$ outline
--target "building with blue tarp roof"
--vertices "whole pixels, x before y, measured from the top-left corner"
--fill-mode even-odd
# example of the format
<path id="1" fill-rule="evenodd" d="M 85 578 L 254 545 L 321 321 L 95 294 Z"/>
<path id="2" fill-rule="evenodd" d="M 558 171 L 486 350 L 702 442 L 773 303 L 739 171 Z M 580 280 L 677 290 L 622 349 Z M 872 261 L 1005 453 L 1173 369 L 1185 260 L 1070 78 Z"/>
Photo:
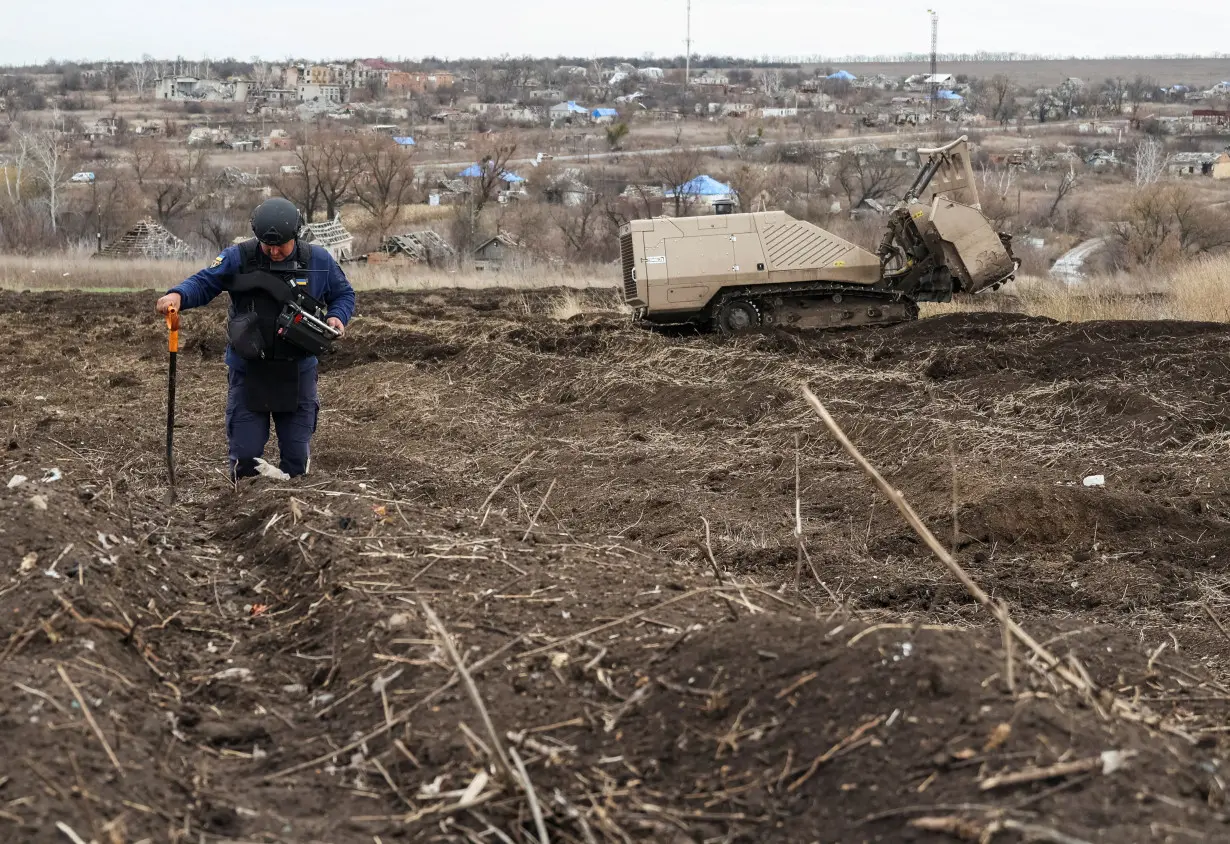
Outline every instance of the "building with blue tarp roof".
<path id="1" fill-rule="evenodd" d="M 552 120 L 567 119 L 579 116 L 583 116 L 588 117 L 590 113 L 589 109 L 576 103 L 575 101 L 562 102 L 550 107 L 549 111 L 549 115 Z"/>
<path id="2" fill-rule="evenodd" d="M 703 196 L 707 197 L 720 196 L 729 196 L 734 193 L 733 189 L 728 185 L 719 182 L 708 175 L 700 175 L 681 185 L 676 189 L 667 191 L 665 195 L 673 198 L 677 194 L 681 196 Z"/>
<path id="3" fill-rule="evenodd" d="M 827 76 L 828 79 L 831 79 L 847 81 L 853 81 L 857 79 L 856 76 L 844 70 L 840 70 Z"/>
<path id="4" fill-rule="evenodd" d="M 457 174 L 459 178 L 480 178 L 490 171 L 487 164 L 474 164 Z M 525 179 L 509 171 L 506 170 L 501 173 L 500 179 L 508 183 L 513 183 L 524 182 Z"/>

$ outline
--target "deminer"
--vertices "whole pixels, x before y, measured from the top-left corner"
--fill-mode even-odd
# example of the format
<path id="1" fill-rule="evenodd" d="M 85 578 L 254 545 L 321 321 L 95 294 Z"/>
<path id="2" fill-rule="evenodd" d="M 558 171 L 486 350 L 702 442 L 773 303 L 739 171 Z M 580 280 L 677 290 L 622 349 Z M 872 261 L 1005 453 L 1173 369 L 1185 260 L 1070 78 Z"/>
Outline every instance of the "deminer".
<path id="1" fill-rule="evenodd" d="M 231 477 L 236 479 L 258 475 L 268 437 L 271 417 L 278 437 L 281 471 L 293 477 L 307 473 L 310 463 L 310 442 L 316 430 L 319 413 L 317 358 L 344 334 L 355 309 L 355 293 L 340 266 L 324 248 L 297 239 L 305 221 L 294 204 L 283 198 L 270 198 L 254 209 L 250 218 L 253 238 L 225 249 L 209 266 L 167 291 L 156 303 L 157 313 L 203 307 L 224 291 L 230 294 L 226 357 L 229 373 L 229 387 L 225 415 Z"/>

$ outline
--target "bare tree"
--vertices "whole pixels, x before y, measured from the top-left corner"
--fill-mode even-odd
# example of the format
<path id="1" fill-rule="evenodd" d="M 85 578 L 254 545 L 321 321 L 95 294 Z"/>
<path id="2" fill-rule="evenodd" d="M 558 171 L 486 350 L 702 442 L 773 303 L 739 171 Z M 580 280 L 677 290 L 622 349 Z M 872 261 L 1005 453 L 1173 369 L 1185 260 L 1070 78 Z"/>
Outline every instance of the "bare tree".
<path id="1" fill-rule="evenodd" d="M 563 238 L 566 250 L 571 258 L 583 260 L 593 260 L 600 249 L 602 240 L 611 240 L 607 235 L 608 218 L 601 213 L 604 203 L 597 193 L 592 191 L 587 193 L 581 201 L 575 205 L 560 207 L 553 211 L 552 217 Z"/>
<path id="2" fill-rule="evenodd" d="M 1005 126 L 1016 115 L 1016 87 L 1009 77 L 1003 74 L 997 74 L 990 79 L 988 86 L 988 107 L 991 117 L 999 122 L 1001 126 Z"/>
<path id="3" fill-rule="evenodd" d="M 1158 182 L 1164 171 L 1166 158 L 1163 143 L 1155 138 L 1144 138 L 1138 144 L 1134 153 L 1135 179 L 1135 186 L 1140 187 Z"/>
<path id="4" fill-rule="evenodd" d="M 397 220 L 402 206 L 412 191 L 415 172 L 410 154 L 385 138 L 373 137 L 359 149 L 361 172 L 355 183 L 355 197 L 358 203 L 372 215 L 380 241 L 384 240 Z"/>
<path id="5" fill-rule="evenodd" d="M 160 165 L 160 149 L 153 141 L 141 140 L 133 146 L 130 164 L 139 187 L 144 188 L 145 183 L 150 177 L 155 168 Z"/>
<path id="6" fill-rule="evenodd" d="M 904 186 L 907 175 L 887 157 L 880 154 L 863 154 L 847 152 L 838 160 L 836 176 L 847 198 L 851 211 L 867 200 L 878 201 L 892 196 Z"/>
<path id="7" fill-rule="evenodd" d="M 1173 212 L 1176 226 L 1176 235 L 1179 249 L 1184 256 L 1194 256 L 1210 252 L 1230 246 L 1230 218 L 1222 208 L 1211 206 L 1187 186 L 1175 184 L 1169 192 L 1169 205 Z"/>
<path id="8" fill-rule="evenodd" d="M 1138 265 L 1151 265 L 1176 258 L 1177 247 L 1175 241 L 1177 226 L 1170 194 L 1175 186 L 1164 184 L 1150 184 L 1139 189 L 1120 212 L 1120 219 L 1112 225 L 1112 231 L 1119 256 L 1119 264 L 1126 267 Z"/>
<path id="9" fill-rule="evenodd" d="M 665 185 L 667 191 L 673 193 L 675 216 L 684 216 L 687 208 L 694 197 L 688 195 L 684 189 L 685 185 L 698 175 L 701 158 L 701 151 L 682 147 L 666 154 L 643 157 L 647 174 L 660 184 Z"/>
<path id="10" fill-rule="evenodd" d="M 510 173 L 508 166 L 517 148 L 515 144 L 497 144 L 485 151 L 477 165 L 476 176 L 469 178 L 471 188 L 470 197 L 472 215 L 477 217 L 488 203 L 497 197 L 499 191 L 507 182 L 507 178 Z"/>
<path id="11" fill-rule="evenodd" d="M 833 173 L 837 159 L 829 154 L 828 150 L 815 146 L 807 147 L 805 163 L 807 171 L 806 176 L 809 193 L 813 182 L 816 188 L 827 188 L 831 185 Z"/>
<path id="12" fill-rule="evenodd" d="M 308 159 L 318 186 L 320 197 L 325 206 L 326 218 L 332 219 L 349 196 L 358 171 L 359 154 L 357 145 L 353 139 L 338 135 L 319 139 L 310 151 Z"/>
<path id="13" fill-rule="evenodd" d="M 301 142 L 294 153 L 296 163 L 288 166 L 289 170 L 279 170 L 272 180 L 272 187 L 279 195 L 295 204 L 303 213 L 307 220 L 313 220 L 321 198 L 319 183 L 316 178 L 316 170 L 312 165 L 314 152 L 312 148 Z"/>
<path id="14" fill-rule="evenodd" d="M 19 130 L 14 133 L 12 165 L 13 177 L 9 173 L 10 167 L 0 168 L 4 175 L 6 194 L 11 201 L 18 204 L 22 199 L 22 191 L 26 168 L 32 158 L 35 141 L 34 136 Z"/>
<path id="15" fill-rule="evenodd" d="M 262 89 L 268 87 L 272 76 L 271 68 L 268 62 L 261 59 L 260 56 L 253 56 L 251 59 L 253 69 L 252 73 L 252 77 L 257 87 Z"/>
<path id="16" fill-rule="evenodd" d="M 1128 97 L 1127 91 L 1128 83 L 1121 77 L 1109 78 L 1103 83 L 1102 96 L 1112 115 L 1121 116 L 1124 110 L 1124 104 Z"/>
<path id="17" fill-rule="evenodd" d="M 739 166 L 722 174 L 724 181 L 730 185 L 738 201 L 740 210 L 745 212 L 752 211 L 757 200 L 761 195 L 771 191 L 781 173 L 781 169 L 760 164 L 744 163 Z"/>
<path id="18" fill-rule="evenodd" d="M 196 233 L 209 243 L 219 252 L 231 245 L 235 228 L 233 219 L 224 211 L 214 209 L 206 212 L 200 216 L 195 229 Z"/>
<path id="19" fill-rule="evenodd" d="M 182 215 L 207 192 L 209 186 L 208 151 L 190 148 L 182 157 L 175 157 L 161 150 L 142 188 L 154 208 L 158 221 L 164 224 Z"/>
<path id="20" fill-rule="evenodd" d="M 1140 128 L 1140 114 L 1143 104 L 1151 99 L 1152 95 L 1158 88 L 1156 81 L 1149 77 L 1138 75 L 1134 80 L 1126 85 L 1125 90 L 1126 97 L 1130 107 L 1131 123 L 1133 128 Z"/>
<path id="21" fill-rule="evenodd" d="M 763 137 L 763 126 L 758 126 L 754 131 L 749 120 L 739 119 L 734 122 L 727 132 L 727 142 L 733 149 L 737 158 L 741 160 L 745 159 L 751 150 L 761 144 Z"/>
<path id="22" fill-rule="evenodd" d="M 1016 171 L 1009 166 L 999 170 L 983 169 L 980 174 L 979 190 L 983 215 L 992 222 L 997 230 L 1006 230 L 1008 221 L 1018 213 L 1019 207 L 1011 201 L 1011 194 L 1016 184 Z"/>
<path id="23" fill-rule="evenodd" d="M 144 100 L 146 96 L 146 89 L 153 75 L 154 67 L 153 58 L 148 54 L 144 54 L 140 62 L 133 65 L 130 71 L 130 76 L 135 91 L 139 99 Z"/>
<path id="24" fill-rule="evenodd" d="M 52 231 L 57 232 L 60 209 L 63 199 L 62 191 L 71 172 L 70 153 L 68 142 L 60 128 L 59 115 L 56 111 L 51 127 L 32 136 L 30 143 L 30 153 L 35 177 L 46 193 L 46 199 Z"/>
<path id="25" fill-rule="evenodd" d="M 1076 188 L 1078 184 L 1078 178 L 1074 163 L 1070 165 L 1069 170 L 1060 180 L 1057 186 L 1055 196 L 1047 215 L 1047 220 L 1052 220 L 1057 212 L 1060 205 Z"/>

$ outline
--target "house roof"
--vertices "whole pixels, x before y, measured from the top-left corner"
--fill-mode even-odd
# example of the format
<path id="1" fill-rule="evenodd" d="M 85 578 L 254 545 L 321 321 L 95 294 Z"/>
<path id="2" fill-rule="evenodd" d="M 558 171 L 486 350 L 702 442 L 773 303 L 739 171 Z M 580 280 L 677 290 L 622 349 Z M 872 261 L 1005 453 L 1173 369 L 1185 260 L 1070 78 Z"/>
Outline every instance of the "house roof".
<path id="1" fill-rule="evenodd" d="M 391 254 L 401 253 L 419 262 L 430 262 L 434 260 L 445 259 L 455 256 L 456 252 L 438 233 L 431 229 L 386 237 L 383 247 L 385 251 Z"/>
<path id="2" fill-rule="evenodd" d="M 845 70 L 840 70 L 826 77 L 829 79 L 835 79 L 849 81 L 854 81 L 857 77 Z"/>
<path id="3" fill-rule="evenodd" d="M 1171 155 L 1168 161 L 1169 164 L 1201 164 L 1208 162 L 1214 161 L 1218 158 L 1216 153 L 1185 152 L 1179 152 Z"/>
<path id="4" fill-rule="evenodd" d="M 574 101 L 569 101 L 565 103 L 560 103 L 552 107 L 552 110 L 558 109 L 562 107 L 566 108 L 569 113 L 588 114 L 588 110 L 584 107 L 579 105 Z"/>
<path id="5" fill-rule="evenodd" d="M 487 172 L 482 164 L 474 164 L 457 174 L 459 178 L 478 178 L 483 176 Z M 525 179 L 509 171 L 505 170 L 500 175 L 501 180 L 509 183 L 524 182 Z"/>
<path id="6" fill-rule="evenodd" d="M 660 185 L 629 184 L 621 194 L 622 197 L 629 198 L 663 198 L 664 192 Z"/>
<path id="7" fill-rule="evenodd" d="M 674 197 L 677 193 L 687 196 L 713 196 L 728 195 L 734 192 L 730 186 L 719 182 L 708 175 L 701 175 L 681 185 L 675 190 L 667 191 L 665 196 Z"/>
<path id="8" fill-rule="evenodd" d="M 394 142 L 401 146 L 414 146 L 416 143 L 413 137 L 404 136 L 406 137 L 393 137 Z"/>
<path id="9" fill-rule="evenodd" d="M 475 253 L 479 253 L 495 243 L 498 243 L 506 247 L 514 249 L 520 248 L 521 244 L 517 238 L 506 232 L 501 232 L 484 242 L 475 249 Z"/>
<path id="10" fill-rule="evenodd" d="M 103 257 L 124 258 L 178 259 L 191 257 L 192 251 L 190 246 L 151 218 L 144 218 L 120 238 L 109 245 L 99 254 Z"/>
<path id="11" fill-rule="evenodd" d="M 469 193 L 469 189 L 463 180 L 459 179 L 440 179 L 437 183 L 437 188 L 448 193 L 455 194 L 460 194 Z"/>
<path id="12" fill-rule="evenodd" d="M 597 118 L 604 117 L 618 117 L 619 113 L 617 109 L 611 108 L 601 108 L 595 108 L 592 112 L 592 116 Z"/>
<path id="13" fill-rule="evenodd" d="M 325 247 L 338 245 L 353 240 L 351 233 L 341 224 L 339 216 L 335 216 L 332 220 L 307 224 L 300 233 L 300 238 L 309 243 L 313 243 Z"/>

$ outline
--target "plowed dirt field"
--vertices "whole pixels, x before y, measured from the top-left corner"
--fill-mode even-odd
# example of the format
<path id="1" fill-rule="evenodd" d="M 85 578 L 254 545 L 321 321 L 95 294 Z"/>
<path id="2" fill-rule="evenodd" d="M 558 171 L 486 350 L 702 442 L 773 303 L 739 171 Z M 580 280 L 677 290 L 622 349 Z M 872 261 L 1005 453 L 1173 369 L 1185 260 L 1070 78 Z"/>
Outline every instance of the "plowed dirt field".
<path id="1" fill-rule="evenodd" d="M 176 433 L 178 503 L 165 503 L 166 336 L 148 295 L 0 294 L 0 842 L 571 842 L 1230 841 L 1226 794 L 1230 701 L 1230 326 L 1187 323 L 1057 323 L 1006 314 L 952 315 L 881 330 L 806 336 L 778 333 L 727 340 L 648 333 L 607 312 L 557 322 L 544 316 L 555 294 L 488 291 L 360 294 L 358 319 L 321 371 L 322 413 L 309 477 L 230 484 L 225 478 L 223 302 L 184 315 Z M 1051 666 L 1018 643 L 1006 654 L 1000 623 L 947 571 L 824 428 L 800 392 L 805 383 L 987 593 L 1061 662 Z M 799 578 L 796 505 L 806 556 Z"/>

